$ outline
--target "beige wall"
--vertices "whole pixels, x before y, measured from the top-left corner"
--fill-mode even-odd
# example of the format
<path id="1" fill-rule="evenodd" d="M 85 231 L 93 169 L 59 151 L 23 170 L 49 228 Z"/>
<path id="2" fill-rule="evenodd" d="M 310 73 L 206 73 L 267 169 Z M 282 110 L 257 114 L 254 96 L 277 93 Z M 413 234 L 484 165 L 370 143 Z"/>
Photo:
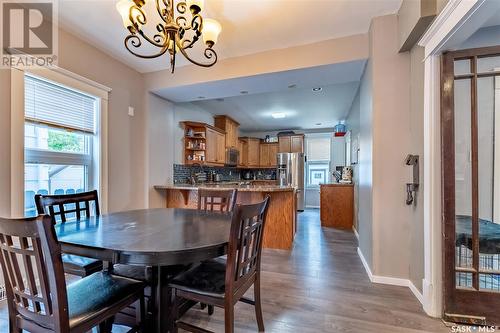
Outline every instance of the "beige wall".
<path id="1" fill-rule="evenodd" d="M 359 147 L 360 127 L 360 92 L 359 88 L 357 93 L 350 108 L 348 116 L 346 120 L 346 124 L 347 128 L 351 131 L 351 160 L 352 162 L 354 157 L 357 153 L 357 148 Z M 359 164 L 352 164 L 353 173 L 354 191 L 354 226 L 356 230 L 358 229 L 359 219 Z"/>
<path id="2" fill-rule="evenodd" d="M 144 83 L 142 75 L 72 35 L 60 30 L 59 35 L 59 66 L 72 72 L 112 88 L 109 98 L 108 118 L 109 126 L 108 130 L 109 148 L 109 211 L 115 211 L 137 208 L 145 206 L 145 140 L 144 103 L 143 99 Z M 2 69 L 0 73 L 0 94 L 1 106 L 0 113 L 2 121 L 0 123 L 0 155 L 2 159 L 0 166 L 0 216 L 10 216 L 10 166 L 10 71 Z M 128 117 L 128 106 L 133 106 L 135 110 L 135 117 Z"/>
<path id="3" fill-rule="evenodd" d="M 217 65 L 209 69 L 193 66 L 185 66 L 176 68 L 175 76 L 172 76 L 169 70 L 154 72 L 146 74 L 146 87 L 148 91 L 157 91 L 161 88 L 190 85 L 200 83 L 276 72 L 345 62 L 368 58 L 368 34 L 360 34 L 289 48 L 272 50 L 254 54 L 220 60 Z"/>

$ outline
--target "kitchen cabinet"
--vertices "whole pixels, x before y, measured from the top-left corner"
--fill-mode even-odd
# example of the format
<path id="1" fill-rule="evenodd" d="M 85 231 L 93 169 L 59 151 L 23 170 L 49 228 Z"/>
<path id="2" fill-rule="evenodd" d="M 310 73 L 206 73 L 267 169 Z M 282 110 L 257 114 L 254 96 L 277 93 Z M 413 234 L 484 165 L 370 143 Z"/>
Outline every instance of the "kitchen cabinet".
<path id="1" fill-rule="evenodd" d="M 278 153 L 279 147 L 278 143 L 261 143 L 260 146 L 260 166 L 263 167 L 275 167 L 276 165 L 276 154 Z"/>
<path id="2" fill-rule="evenodd" d="M 214 164 L 223 165 L 225 162 L 225 133 L 219 131 L 210 127 L 206 127 L 206 149 L 205 153 L 206 157 L 205 159 L 207 164 Z"/>
<path id="3" fill-rule="evenodd" d="M 304 151 L 304 135 L 303 134 L 299 134 L 295 135 L 279 136 L 279 152 L 282 153 L 303 153 Z"/>
<path id="4" fill-rule="evenodd" d="M 333 183 L 331 184 L 324 184 L 320 185 L 320 218 L 322 227 L 330 227 L 351 230 L 354 222 L 354 184 L 339 184 Z"/>
<path id="5" fill-rule="evenodd" d="M 248 146 L 247 151 L 248 153 L 247 157 L 248 161 L 247 162 L 247 166 L 252 167 L 259 167 L 260 165 L 260 139 L 256 138 L 248 138 L 247 143 Z"/>
<path id="6" fill-rule="evenodd" d="M 246 140 L 240 139 L 238 139 L 238 149 L 240 153 L 239 156 L 238 166 L 243 167 L 247 165 L 248 163 L 248 153 L 247 144 Z"/>
<path id="7" fill-rule="evenodd" d="M 240 124 L 230 117 L 223 115 L 219 115 L 214 117 L 214 121 L 215 127 L 219 128 L 225 132 L 225 148 L 238 148 L 238 136 L 239 128 Z"/>

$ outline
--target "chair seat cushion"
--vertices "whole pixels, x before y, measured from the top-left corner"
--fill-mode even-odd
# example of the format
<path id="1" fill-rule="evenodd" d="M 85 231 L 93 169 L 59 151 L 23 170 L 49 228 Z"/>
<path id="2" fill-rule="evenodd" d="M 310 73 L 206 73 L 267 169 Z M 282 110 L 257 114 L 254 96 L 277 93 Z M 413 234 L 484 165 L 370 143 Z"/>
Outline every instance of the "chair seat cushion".
<path id="1" fill-rule="evenodd" d="M 67 285 L 67 290 L 70 327 L 72 328 L 96 318 L 101 315 L 114 305 L 127 297 L 135 295 L 144 289 L 144 283 L 136 280 L 112 275 L 105 272 L 98 272 Z"/>
<path id="2" fill-rule="evenodd" d="M 225 283 L 226 261 L 222 258 L 216 258 L 218 259 L 208 260 L 194 266 L 188 270 L 176 276 L 169 285 L 176 289 L 213 297 L 223 298 L 225 291 Z"/>
<path id="3" fill-rule="evenodd" d="M 81 256 L 68 254 L 63 254 L 62 259 L 65 271 L 69 273 L 77 274 L 83 276 L 96 272 L 103 270 L 103 262 L 100 260 Z"/>
<path id="4" fill-rule="evenodd" d="M 150 283 L 152 280 L 153 271 L 152 273 L 152 267 L 136 266 L 120 264 L 115 264 L 113 268 L 113 274 L 116 275 L 130 278 Z M 167 266 L 167 273 L 166 277 L 168 280 L 172 278 L 182 272 L 187 270 L 190 266 L 180 265 L 174 265 L 170 266 Z"/>

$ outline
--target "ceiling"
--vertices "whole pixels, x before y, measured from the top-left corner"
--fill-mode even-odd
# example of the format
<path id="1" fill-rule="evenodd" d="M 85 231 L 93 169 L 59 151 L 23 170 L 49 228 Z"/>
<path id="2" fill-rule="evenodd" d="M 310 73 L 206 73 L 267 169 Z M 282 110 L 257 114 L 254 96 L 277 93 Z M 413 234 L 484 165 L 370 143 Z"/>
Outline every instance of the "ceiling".
<path id="1" fill-rule="evenodd" d="M 272 49 L 278 49 L 307 44 L 319 41 L 367 32 L 372 18 L 378 16 L 396 13 L 403 0 L 236 0 L 206 0 L 205 16 L 214 18 L 221 22 L 223 30 L 216 48 L 220 59 L 252 54 Z M 164 57 L 147 60 L 138 58 L 128 53 L 123 44 L 123 40 L 127 33 L 115 8 L 116 0 L 61 0 L 59 4 L 59 21 L 63 29 L 76 35 L 100 49 L 141 72 L 158 71 L 169 67 L 168 59 Z M 148 0 L 146 6 L 149 19 L 157 18 L 153 0 Z M 185 65 L 187 61 L 179 59 L 178 66 Z M 201 54 L 198 49 L 193 49 L 193 54 Z M 150 24 L 154 25 L 157 21 L 150 20 Z"/>
<path id="2" fill-rule="evenodd" d="M 264 131 L 288 129 L 301 129 L 330 128 L 346 117 L 359 86 L 359 82 L 365 66 L 365 60 L 342 63 L 303 69 L 207 83 L 190 86 L 169 88 L 156 92 L 160 96 L 185 105 L 190 105 L 194 108 L 207 111 L 213 114 L 225 114 L 230 116 L 240 123 L 242 131 Z M 285 113 L 286 119 L 272 119 L 272 113 Z M 322 91 L 316 92 L 311 90 L 316 87 L 321 87 Z M 206 98 L 201 100 L 193 96 L 202 96 Z M 243 95 L 241 91 L 249 92 Z"/>

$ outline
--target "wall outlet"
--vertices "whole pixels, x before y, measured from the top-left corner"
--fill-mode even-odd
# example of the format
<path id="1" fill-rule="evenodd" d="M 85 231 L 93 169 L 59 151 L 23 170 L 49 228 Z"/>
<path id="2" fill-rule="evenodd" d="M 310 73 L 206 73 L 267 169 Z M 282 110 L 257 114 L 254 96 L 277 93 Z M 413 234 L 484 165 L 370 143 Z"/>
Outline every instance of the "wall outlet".
<path id="1" fill-rule="evenodd" d="M 134 108 L 130 106 L 129 105 L 128 111 L 128 115 L 132 117 L 134 116 L 135 112 Z"/>

